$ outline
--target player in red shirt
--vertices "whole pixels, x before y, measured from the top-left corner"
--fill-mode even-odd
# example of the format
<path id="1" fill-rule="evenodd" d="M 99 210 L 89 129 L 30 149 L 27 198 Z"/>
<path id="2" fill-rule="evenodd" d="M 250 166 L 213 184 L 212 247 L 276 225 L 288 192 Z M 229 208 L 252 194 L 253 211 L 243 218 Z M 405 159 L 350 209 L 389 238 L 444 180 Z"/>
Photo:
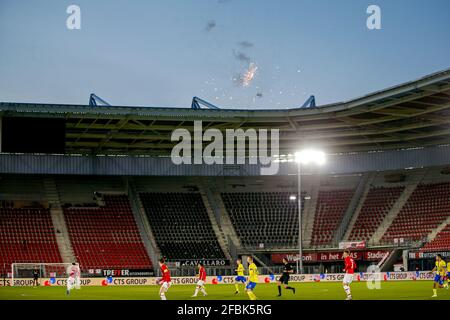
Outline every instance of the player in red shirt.
<path id="1" fill-rule="evenodd" d="M 162 277 L 159 282 L 160 286 L 161 285 L 159 293 L 162 300 L 167 300 L 165 293 L 167 292 L 171 285 L 171 281 L 170 272 L 168 268 L 165 263 L 165 258 L 161 258 L 159 261 Z"/>
<path id="2" fill-rule="evenodd" d="M 346 301 L 347 300 L 352 300 L 350 285 L 352 283 L 354 276 L 354 271 L 356 268 L 356 264 L 354 260 L 351 256 L 349 250 L 344 250 L 343 255 L 345 266 L 344 268 L 345 274 L 343 281 L 343 287 L 347 295 Z"/>
<path id="3" fill-rule="evenodd" d="M 207 291 L 206 293 L 204 285 L 206 281 L 206 271 L 202 263 L 200 262 L 198 263 L 199 273 L 199 279 L 193 296 L 191 297 L 197 297 L 199 289 L 203 294 L 205 296 L 207 296 Z"/>

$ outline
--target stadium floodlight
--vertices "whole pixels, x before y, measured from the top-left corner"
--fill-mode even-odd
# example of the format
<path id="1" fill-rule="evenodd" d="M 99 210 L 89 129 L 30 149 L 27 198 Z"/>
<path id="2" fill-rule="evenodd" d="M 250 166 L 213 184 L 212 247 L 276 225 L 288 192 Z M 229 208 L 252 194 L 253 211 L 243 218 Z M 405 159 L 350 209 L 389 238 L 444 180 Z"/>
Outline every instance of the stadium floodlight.
<path id="1" fill-rule="evenodd" d="M 299 251 L 298 268 L 299 272 L 303 274 L 303 260 L 302 258 L 303 254 L 302 241 L 303 243 L 302 226 L 302 216 L 301 211 L 302 207 L 301 186 L 301 168 L 302 164 L 306 165 L 311 164 L 323 165 L 326 161 L 326 157 L 324 152 L 319 150 L 311 149 L 305 149 L 295 153 L 295 161 L 297 165 L 298 172 L 297 170 L 298 182 L 297 187 L 298 215 L 298 219 L 299 223 L 298 230 Z"/>
<path id="2" fill-rule="evenodd" d="M 311 149 L 304 149 L 306 150 L 299 151 L 295 153 L 295 160 L 297 163 L 306 164 L 314 163 L 315 164 L 321 165 L 325 163 L 325 153 L 322 151 Z"/>
<path id="3" fill-rule="evenodd" d="M 297 196 L 295 195 L 291 195 L 289 198 L 289 200 L 293 201 L 297 199 Z"/>

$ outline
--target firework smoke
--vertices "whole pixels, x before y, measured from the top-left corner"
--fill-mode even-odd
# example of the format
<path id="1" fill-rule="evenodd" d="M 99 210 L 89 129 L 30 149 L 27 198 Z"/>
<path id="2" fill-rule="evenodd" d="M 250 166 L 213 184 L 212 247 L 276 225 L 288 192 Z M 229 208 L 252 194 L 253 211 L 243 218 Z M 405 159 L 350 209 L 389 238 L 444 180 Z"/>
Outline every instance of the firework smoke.
<path id="1" fill-rule="evenodd" d="M 246 41 L 242 41 L 238 43 L 238 45 L 245 49 L 254 47 L 254 44 L 252 42 Z"/>
<path id="2" fill-rule="evenodd" d="M 249 56 L 242 52 L 233 50 L 233 54 L 235 58 L 239 61 L 246 62 L 248 64 L 249 64 L 251 60 Z"/>
<path id="3" fill-rule="evenodd" d="M 206 27 L 205 26 L 205 31 L 209 32 L 210 31 L 216 27 L 216 23 L 215 20 L 210 20 L 209 22 L 208 20 Z"/>

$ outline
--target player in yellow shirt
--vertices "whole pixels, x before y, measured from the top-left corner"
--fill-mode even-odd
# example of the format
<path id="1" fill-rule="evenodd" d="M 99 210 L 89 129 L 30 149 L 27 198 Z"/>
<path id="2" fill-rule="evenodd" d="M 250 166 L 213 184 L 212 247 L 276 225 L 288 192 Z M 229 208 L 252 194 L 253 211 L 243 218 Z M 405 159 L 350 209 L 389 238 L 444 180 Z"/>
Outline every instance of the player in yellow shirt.
<path id="1" fill-rule="evenodd" d="M 245 270 L 243 265 L 241 259 L 237 259 L 236 264 L 237 265 L 235 270 L 237 275 L 235 279 L 235 287 L 236 289 L 235 294 L 239 294 L 239 283 L 241 283 L 245 285 L 246 281 L 246 279 L 244 273 Z"/>
<path id="2" fill-rule="evenodd" d="M 449 289 L 450 279 L 450 262 L 448 262 L 447 265 L 447 283 L 445 284 L 445 288 L 448 289 Z"/>
<path id="3" fill-rule="evenodd" d="M 258 282 L 258 272 L 257 267 L 253 261 L 253 257 L 249 256 L 248 255 L 247 260 L 247 261 L 249 265 L 249 276 L 246 288 L 247 293 L 251 300 L 256 300 L 257 298 L 253 291 L 256 286 Z"/>
<path id="4" fill-rule="evenodd" d="M 437 297 L 437 288 L 443 288 L 444 280 L 445 275 L 446 277 L 447 271 L 447 265 L 440 254 L 437 254 L 436 259 L 435 266 L 432 271 L 432 272 L 436 272 L 434 280 L 433 289 L 433 296 L 431 297 Z"/>

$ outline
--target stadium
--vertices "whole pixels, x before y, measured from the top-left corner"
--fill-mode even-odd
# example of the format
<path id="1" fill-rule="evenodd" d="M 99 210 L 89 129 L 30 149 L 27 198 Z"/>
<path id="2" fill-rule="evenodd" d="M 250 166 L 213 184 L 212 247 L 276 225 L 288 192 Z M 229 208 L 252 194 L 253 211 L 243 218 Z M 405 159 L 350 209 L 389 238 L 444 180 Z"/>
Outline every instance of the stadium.
<path id="1" fill-rule="evenodd" d="M 317 106 L 310 104 L 301 108 L 261 110 L 220 109 L 201 99 L 195 97 L 190 108 L 125 107 L 96 103 L 81 105 L 0 102 L 0 271 L 0 300 L 43 299 L 71 300 L 90 299 L 160 299 L 158 283 L 162 275 L 158 262 L 163 256 L 172 276 L 172 286 L 166 295 L 169 300 L 190 299 L 197 282 L 197 265 L 201 262 L 207 273 L 205 287 L 209 296 L 194 299 L 249 300 L 245 293 L 235 294 L 236 259 L 241 259 L 247 270 L 247 257 L 252 257 L 258 269 L 258 285 L 254 291 L 258 299 L 310 299 L 345 300 L 341 282 L 344 276 L 343 250 L 348 249 L 357 266 L 352 287 L 354 299 L 401 299 L 426 300 L 431 298 L 436 254 L 450 260 L 450 73 L 449 69 L 344 102 Z M 172 135 L 178 128 L 192 134 L 200 121 L 204 130 L 213 129 L 225 135 L 230 128 L 248 133 L 244 142 L 232 151 L 244 153 L 244 163 L 174 163 L 173 151 L 178 142 Z M 278 170 L 264 175 L 264 164 L 251 161 L 251 130 L 279 130 L 278 148 L 269 155 Z M 289 281 L 297 293 L 284 292 L 277 298 L 277 281 L 282 272 L 284 258 L 294 267 Z M 81 289 L 66 295 L 67 269 L 73 262 L 80 267 Z M 296 155 L 312 148 L 323 151 L 325 159 L 294 159 Z M 439 290 L 438 300 L 450 300 L 450 290 Z M 210 142 L 202 140 L 192 151 L 197 147 L 205 150 Z M 38 270 L 38 285 L 34 282 L 33 273 Z"/>

